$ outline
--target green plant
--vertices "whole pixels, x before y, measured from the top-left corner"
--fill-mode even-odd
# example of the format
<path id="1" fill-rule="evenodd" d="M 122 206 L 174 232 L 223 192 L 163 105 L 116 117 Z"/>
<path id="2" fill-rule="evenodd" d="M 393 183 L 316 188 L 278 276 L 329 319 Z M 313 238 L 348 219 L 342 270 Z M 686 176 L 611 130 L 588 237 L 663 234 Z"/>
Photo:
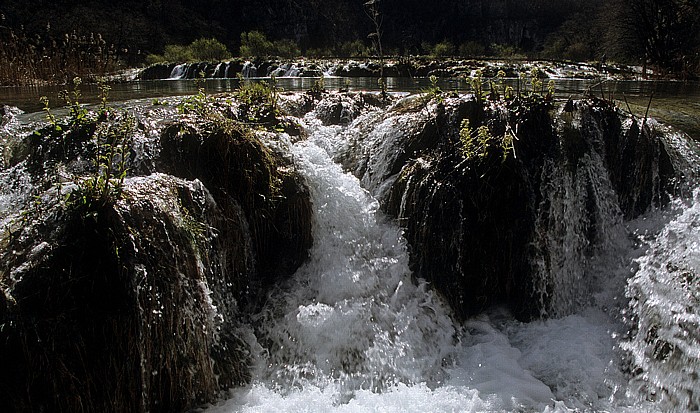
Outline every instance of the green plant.
<path id="1" fill-rule="evenodd" d="M 287 39 L 280 39 L 272 42 L 272 54 L 280 57 L 289 58 L 294 58 L 300 56 L 301 52 L 297 44 L 293 40 Z"/>
<path id="2" fill-rule="evenodd" d="M 426 103 L 434 99 L 439 103 L 443 103 L 444 99 L 443 93 L 442 89 L 438 86 L 438 78 L 432 74 L 429 78 L 430 86 L 422 91 L 425 95 L 425 101 Z"/>
<path id="3" fill-rule="evenodd" d="M 310 88 L 307 93 L 315 99 L 320 99 L 323 94 L 326 93 L 325 82 L 323 74 L 319 79 L 313 82 L 311 87 Z"/>
<path id="4" fill-rule="evenodd" d="M 466 158 L 475 158 L 481 160 L 485 158 L 491 151 L 496 150 L 501 151 L 501 162 L 505 161 L 511 152 L 515 158 L 514 140 L 518 139 L 508 124 L 506 131 L 502 137 L 498 138 L 494 136 L 486 125 L 481 125 L 475 130 L 471 127 L 469 119 L 464 118 L 460 124 L 459 136 L 460 140 L 460 152 Z"/>
<path id="5" fill-rule="evenodd" d="M 43 109 L 46 114 L 47 121 L 49 122 L 50 126 L 52 126 L 55 132 L 61 132 L 62 128 L 57 122 L 55 115 L 52 114 L 49 104 L 49 97 L 45 96 L 40 97 L 40 102 L 44 105 Z"/>
<path id="6" fill-rule="evenodd" d="M 389 97 L 387 89 L 387 85 L 386 82 L 383 77 L 379 77 L 377 81 L 380 91 L 381 96 L 383 101 L 386 102 L 388 101 Z"/>
<path id="7" fill-rule="evenodd" d="M 279 99 L 279 89 L 277 86 L 276 80 L 273 76 L 269 82 L 255 82 L 249 81 L 239 78 L 240 85 L 236 93 L 236 97 L 240 103 L 238 113 L 239 118 L 248 123 L 253 123 L 275 125 L 280 112 L 278 103 Z"/>
<path id="8" fill-rule="evenodd" d="M 469 42 L 462 43 L 459 47 L 458 52 L 459 56 L 467 57 L 478 56 L 483 56 L 486 49 L 484 45 L 478 42 L 474 41 L 467 41 Z"/>
<path id="9" fill-rule="evenodd" d="M 484 91 L 483 84 L 484 86 L 483 77 L 483 72 L 480 70 L 476 70 L 473 76 L 471 76 L 467 79 L 477 101 L 481 102 L 484 98 Z"/>
<path id="10" fill-rule="evenodd" d="M 225 45 L 213 38 L 200 38 L 191 43 L 189 47 L 190 52 L 195 60 L 206 61 L 221 61 L 231 56 Z"/>
<path id="11" fill-rule="evenodd" d="M 70 118 L 70 124 L 78 126 L 88 121 L 89 110 L 80 104 L 81 95 L 80 88 L 82 81 L 80 77 L 75 77 L 73 80 L 73 86 L 71 91 L 65 89 L 59 93 L 59 98 L 63 99 L 69 108 Z"/>
<path id="12" fill-rule="evenodd" d="M 180 63 L 181 62 L 188 62 L 194 60 L 191 50 L 188 46 L 178 45 L 166 45 L 163 56 L 163 61 L 168 62 Z"/>
<path id="13" fill-rule="evenodd" d="M 105 116 L 107 115 L 108 107 L 108 103 L 109 93 L 111 89 L 111 85 L 110 87 L 103 78 L 98 81 L 98 85 L 99 97 L 100 101 L 99 114 Z"/>
<path id="14" fill-rule="evenodd" d="M 534 95 L 543 93 L 543 83 L 539 76 L 540 76 L 539 68 L 533 68 L 530 72 L 530 81 L 532 88 L 532 94 Z"/>
<path id="15" fill-rule="evenodd" d="M 201 71 L 198 76 L 193 80 L 197 89 L 197 93 L 182 100 L 177 106 L 178 113 L 183 114 L 195 114 L 201 116 L 208 116 L 211 112 L 211 103 L 207 97 L 204 85 L 206 81 L 205 74 Z"/>
<path id="16" fill-rule="evenodd" d="M 273 47 L 272 42 L 271 43 L 261 31 L 250 31 L 248 32 L 241 33 L 241 38 L 240 55 L 244 57 L 248 57 L 267 56 L 272 54 Z"/>
<path id="17" fill-rule="evenodd" d="M 380 8 L 380 0 L 369 0 L 364 3 L 366 15 L 369 17 L 373 25 L 373 31 L 368 36 L 372 41 L 377 52 L 380 62 L 380 78 L 384 79 L 384 56 L 382 40 L 382 32 L 381 28 L 383 21 L 383 17 Z"/>
<path id="18" fill-rule="evenodd" d="M 431 48 L 431 55 L 435 57 L 444 57 L 453 56 L 455 53 L 455 48 L 454 44 L 448 41 L 443 41 L 436 44 Z"/>
<path id="19" fill-rule="evenodd" d="M 67 204 L 88 212 L 94 212 L 107 205 L 113 203 L 122 195 L 123 183 L 128 171 L 128 161 L 133 145 L 133 135 L 136 125 L 135 117 L 125 113 L 121 119 L 113 121 L 100 123 L 93 136 L 96 152 L 93 161 L 94 173 L 85 179 L 76 179 L 76 188 L 68 195 Z"/>

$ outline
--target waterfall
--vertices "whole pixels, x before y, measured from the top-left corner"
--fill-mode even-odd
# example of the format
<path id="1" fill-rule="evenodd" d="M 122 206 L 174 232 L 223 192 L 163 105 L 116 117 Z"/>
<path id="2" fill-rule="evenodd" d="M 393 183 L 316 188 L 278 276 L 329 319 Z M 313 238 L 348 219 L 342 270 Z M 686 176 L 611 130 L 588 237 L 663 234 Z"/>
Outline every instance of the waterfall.
<path id="1" fill-rule="evenodd" d="M 241 73 L 244 78 L 252 78 L 257 76 L 257 69 L 255 65 L 251 62 L 247 60 L 243 66 Z"/>
<path id="2" fill-rule="evenodd" d="M 289 145 L 307 179 L 315 208 L 315 243 L 309 262 L 299 270 L 292 281 L 272 294 L 264 311 L 254 320 L 257 330 L 250 336 L 260 358 L 251 387 L 232 391 L 230 399 L 208 408 L 210 412 L 269 411 L 407 412 L 442 411 L 536 411 L 559 412 L 588 411 L 663 411 L 670 406 L 694 406 L 698 347 L 692 332 L 697 329 L 697 309 L 665 308 L 664 304 L 678 301 L 670 289 L 687 284 L 698 271 L 697 192 L 693 201 L 676 203 L 675 211 L 653 211 L 634 221 L 624 222 L 605 162 L 600 134 L 587 136 L 589 149 L 572 164 L 565 159 L 548 159 L 541 172 L 541 201 L 536 210 L 533 264 L 540 278 L 544 312 L 550 319 L 520 323 L 504 308 L 495 306 L 459 324 L 452 320 L 448 309 L 425 282 L 411 275 L 403 232 L 378 210 L 378 201 L 356 179 L 330 160 L 355 141 L 353 135 L 363 130 L 363 122 L 371 122 L 369 139 L 397 132 L 391 126 L 397 122 L 375 115 L 363 116 L 347 126 L 321 126 L 314 114 L 306 116 L 311 138 Z M 648 331 L 636 335 L 624 333 L 633 317 L 656 334 L 650 341 Z M 630 381 L 627 353 L 651 375 L 642 374 Z M 626 280 L 633 274 L 627 293 L 637 304 L 627 311 Z M 388 168 L 377 158 L 371 158 L 375 171 Z M 558 128 L 580 128 L 575 118 Z M 655 357 L 675 360 L 670 365 L 655 363 Z M 697 301 L 698 291 L 686 291 L 687 299 Z M 688 333 L 692 339 L 673 338 Z M 629 236 L 644 230 L 646 236 Z M 668 276 L 676 278 L 667 288 Z M 424 168 L 435 167 L 422 160 Z"/>
<path id="3" fill-rule="evenodd" d="M 645 217 L 644 221 L 661 221 L 663 228 L 658 234 L 640 232 L 646 239 L 644 244 L 645 253 L 635 260 L 637 272 L 629 281 L 628 295 L 631 299 L 631 310 L 629 316 L 638 327 L 629 340 L 623 343 L 624 348 L 629 351 L 634 362 L 642 371 L 632 379 L 632 385 L 643 396 L 649 399 L 663 401 L 669 410 L 682 411 L 688 409 L 696 411 L 700 408 L 700 394 L 697 386 L 700 373 L 700 285 L 697 280 L 700 273 L 700 189 L 695 188 L 692 198 L 686 202 L 676 201 L 668 213 Z M 649 228 L 649 223 L 644 222 L 644 227 Z"/>
<path id="4" fill-rule="evenodd" d="M 182 152 L 164 145 L 163 125 L 169 116 L 162 107 L 143 114 L 134 146 L 134 173 L 147 176 L 128 178 L 124 210 L 140 195 L 146 200 L 158 191 L 176 194 L 160 210 L 181 224 L 165 235 L 138 235 L 140 252 L 153 245 L 193 248 L 188 265 L 213 281 L 199 279 L 179 291 L 195 294 L 207 319 L 231 322 L 230 336 L 224 333 L 221 349 L 234 344 L 238 352 L 223 360 L 201 356 L 201 364 L 226 370 L 230 364 L 250 362 L 251 384 L 232 389 L 219 403 L 202 407 L 209 412 L 385 412 L 478 412 L 683 411 L 700 409 L 698 378 L 700 371 L 700 292 L 697 281 L 700 270 L 700 162 L 697 149 L 682 136 L 649 121 L 655 129 L 645 137 L 664 139 L 639 143 L 644 136 L 632 134 L 634 120 L 614 129 L 619 112 L 591 104 L 590 112 L 556 113 L 552 129 L 549 110 L 528 114 L 530 123 L 519 122 L 517 159 L 504 160 L 498 152 L 488 176 L 455 151 L 456 124 L 478 104 L 470 98 L 448 98 L 442 108 L 411 96 L 387 108 L 374 103 L 372 96 L 335 95 L 314 103 L 310 113 L 293 118 L 305 131 L 297 138 L 282 132 L 259 132 L 275 152 L 287 154 L 290 162 L 275 167 L 299 170 L 308 188 L 313 209 L 313 245 L 307 259 L 290 278 L 275 278 L 269 294 L 249 305 L 255 313 L 238 312 L 238 298 L 217 292 L 211 287 L 230 285 L 218 268 L 235 280 L 234 267 L 227 267 L 231 247 L 254 243 L 243 215 L 235 222 L 218 207 L 204 182 L 151 173 L 168 155 Z M 10 234 L 20 223 L 20 208 L 38 208 L 60 192 L 38 191 L 26 162 L 12 163 L 14 140 L 31 129 L 21 130 L 14 113 L 7 113 L 0 128 L 0 226 Z M 485 292 L 497 297 L 474 312 L 459 314 L 448 296 L 452 291 L 438 283 L 460 271 L 477 283 L 464 283 L 467 294 L 489 275 L 523 264 L 531 270 L 533 284 L 503 284 Z M 455 251 L 478 257 L 431 273 L 416 271 L 412 256 L 448 255 Z M 488 256 L 483 267 L 468 266 L 490 251 L 480 249 L 489 230 L 496 234 L 488 248 L 507 250 L 506 242 L 527 241 L 516 253 Z M 534 319 L 519 318 L 508 299 L 539 301 Z M 654 150 L 642 171 L 631 154 L 643 145 Z M 402 212 L 430 197 L 429 208 L 395 215 L 384 205 L 393 201 Z M 240 239 L 216 230 L 219 219 L 246 232 Z M 621 206 L 622 191 L 643 214 L 630 219 Z M 663 200 L 665 188 L 678 189 L 668 206 L 656 202 L 644 207 L 638 199 Z M 650 181 L 655 194 L 640 196 L 644 189 L 624 174 L 631 170 L 640 181 Z M 80 157 L 57 171 L 58 178 L 83 165 Z M 145 326 L 158 319 L 162 308 L 145 309 L 152 319 L 137 317 Z M 430 242 L 415 243 L 409 232 L 431 233 Z M 51 242 L 40 242 L 30 257 L 43 257 Z M 249 247 L 239 248 L 249 266 L 257 259 Z M 171 76 L 184 76 L 194 66 L 178 65 Z M 194 355 L 204 348 L 182 333 Z M 298 95 L 283 103 L 291 107 L 308 103 Z M 497 123 L 506 113 L 495 110 L 484 114 Z M 173 284 L 162 276 L 153 276 L 166 292 Z M 157 262 L 152 268 L 170 276 L 169 266 Z M 140 374 L 155 381 L 163 375 L 142 370 Z M 188 369 L 176 378 L 188 386 Z M 620 135 L 631 140 L 611 149 Z M 616 170 L 620 155 L 631 163 Z M 486 198 L 454 198 L 457 192 Z M 153 204 L 142 202 L 139 210 L 150 212 Z M 528 238 L 508 238 L 518 229 Z M 518 263 L 500 266 L 494 257 Z M 476 294 L 463 296 L 465 301 L 482 299 Z M 243 71 L 256 75 L 250 61 Z M 461 181 L 454 176 L 477 171 Z M 464 251 L 467 235 L 475 241 Z M 173 165 L 181 166 L 181 158 L 172 158 Z M 467 220 L 481 225 L 459 226 Z M 148 228 L 165 228 L 157 221 Z M 480 195 L 473 188 L 491 191 Z M 421 215 L 436 219 L 420 221 Z"/>
<path id="5" fill-rule="evenodd" d="M 185 77 L 187 73 L 188 64 L 186 63 L 182 63 L 184 64 L 179 64 L 175 66 L 170 74 L 169 79 L 181 79 Z"/>
<path id="6" fill-rule="evenodd" d="M 264 374 L 287 385 L 308 383 L 323 389 L 332 382 L 341 400 L 361 389 L 380 391 L 396 385 L 440 381 L 442 362 L 452 350 L 455 331 L 445 307 L 427 287 L 425 283 L 411 279 L 405 242 L 398 227 L 378 212 L 378 203 L 359 184 L 358 179 L 342 170 L 322 147 L 325 141 L 336 139 L 337 129 L 318 126 L 309 141 L 296 144 L 292 149 L 308 179 L 316 214 L 313 248 L 310 261 L 298 271 L 292 284 L 272 297 L 265 318 L 259 322 L 264 340 L 278 350 L 265 362 L 274 368 Z"/>

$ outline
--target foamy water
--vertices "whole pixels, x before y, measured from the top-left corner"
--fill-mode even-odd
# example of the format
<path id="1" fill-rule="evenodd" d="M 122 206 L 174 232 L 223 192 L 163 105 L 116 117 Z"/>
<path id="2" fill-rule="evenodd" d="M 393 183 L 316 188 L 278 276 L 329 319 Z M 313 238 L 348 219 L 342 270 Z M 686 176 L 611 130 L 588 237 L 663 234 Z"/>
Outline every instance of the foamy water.
<path id="1" fill-rule="evenodd" d="M 515 320 L 506 310 L 495 308 L 460 325 L 454 323 L 447 308 L 424 283 L 411 280 L 406 245 L 399 228 L 382 215 L 376 202 L 352 175 L 343 172 L 330 158 L 342 131 L 340 127 L 323 127 L 310 120 L 311 138 L 290 147 L 310 185 L 315 213 L 315 242 L 310 261 L 299 270 L 290 284 L 275 292 L 255 323 L 261 326 L 250 338 L 258 353 L 254 381 L 249 387 L 232 391 L 229 399 L 207 408 L 208 412 L 479 412 L 664 411 L 664 406 L 641 393 L 637 384 L 630 385 L 624 348 L 630 348 L 621 312 L 626 312 L 625 280 L 658 251 L 678 247 L 663 240 L 672 236 L 663 234 L 652 243 L 642 238 L 635 244 L 623 231 L 601 228 L 608 235 L 605 244 L 586 269 L 592 271 L 597 285 L 586 287 L 591 299 L 581 301 L 572 315 L 526 323 Z M 654 233 L 680 213 L 674 234 L 684 233 L 684 226 L 696 226 L 700 214 L 697 195 L 694 202 L 653 219 L 653 213 L 627 225 Z M 699 249 L 697 239 L 677 241 L 693 254 L 695 266 Z M 695 219 L 681 218 L 690 213 Z"/>

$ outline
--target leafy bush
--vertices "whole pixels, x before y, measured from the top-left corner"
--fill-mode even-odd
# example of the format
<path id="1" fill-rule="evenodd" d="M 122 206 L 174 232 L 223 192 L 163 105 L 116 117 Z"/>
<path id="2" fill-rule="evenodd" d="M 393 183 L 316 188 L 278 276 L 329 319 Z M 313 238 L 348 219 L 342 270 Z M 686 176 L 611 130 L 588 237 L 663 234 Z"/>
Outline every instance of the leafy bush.
<path id="1" fill-rule="evenodd" d="M 444 41 L 436 44 L 432 49 L 431 54 L 435 57 L 444 57 L 453 56 L 455 53 L 455 48 L 454 44 L 448 41 Z"/>
<path id="2" fill-rule="evenodd" d="M 189 45 L 189 50 L 195 60 L 204 61 L 220 61 L 230 57 L 230 54 L 225 45 L 213 38 L 200 38 Z"/>
<path id="3" fill-rule="evenodd" d="M 272 55 L 273 46 L 271 41 L 269 41 L 263 33 L 259 31 L 252 31 L 241 33 L 241 37 L 240 56 L 246 57 L 267 56 Z"/>
<path id="4" fill-rule="evenodd" d="M 186 62 L 194 60 L 191 50 L 188 46 L 176 45 L 166 45 L 163 56 L 164 60 L 168 62 Z"/>
<path id="5" fill-rule="evenodd" d="M 278 103 L 279 97 L 279 91 L 274 77 L 268 82 L 254 82 L 246 81 L 241 79 L 239 88 L 235 94 L 240 104 L 238 112 L 238 117 L 247 123 L 253 123 L 273 126 L 278 122 L 278 118 L 280 111 Z"/>
<path id="6" fill-rule="evenodd" d="M 289 39 L 282 39 L 273 42 L 272 45 L 273 45 L 272 50 L 274 55 L 281 57 L 290 58 L 294 58 L 300 56 L 301 52 L 297 44 L 293 41 Z"/>
<path id="7" fill-rule="evenodd" d="M 265 34 L 259 31 L 250 31 L 241 34 L 241 39 L 240 56 L 246 57 L 277 56 L 291 58 L 301 55 L 301 51 L 294 40 L 286 39 L 271 41 L 266 38 Z"/>
<path id="8" fill-rule="evenodd" d="M 226 59 L 231 56 L 225 45 L 213 38 L 208 39 L 204 38 L 200 38 L 187 46 L 179 45 L 166 45 L 162 55 L 152 54 L 148 55 L 146 59 L 148 64 L 164 63 L 165 62 L 176 63 L 196 61 L 220 61 Z"/>
<path id="9" fill-rule="evenodd" d="M 485 55 L 486 49 L 484 45 L 478 42 L 474 41 L 469 41 L 464 43 L 459 46 L 458 55 L 464 57 L 481 56 Z"/>
<path id="10" fill-rule="evenodd" d="M 365 57 L 371 55 L 366 45 L 360 40 L 356 40 L 354 41 L 344 42 L 336 47 L 336 53 L 337 57 Z"/>

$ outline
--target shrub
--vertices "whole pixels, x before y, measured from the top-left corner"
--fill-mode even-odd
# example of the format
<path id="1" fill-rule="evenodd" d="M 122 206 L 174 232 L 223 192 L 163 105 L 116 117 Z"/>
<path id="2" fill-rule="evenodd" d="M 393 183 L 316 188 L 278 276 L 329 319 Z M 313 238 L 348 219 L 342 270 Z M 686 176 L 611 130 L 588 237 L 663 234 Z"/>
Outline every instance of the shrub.
<path id="1" fill-rule="evenodd" d="M 483 56 L 486 49 L 484 45 L 478 42 L 474 41 L 467 41 L 469 42 L 462 43 L 459 47 L 458 52 L 459 56 L 467 57 L 476 56 Z"/>
<path id="2" fill-rule="evenodd" d="M 273 45 L 262 32 L 256 31 L 247 32 L 241 33 L 241 38 L 240 55 L 245 57 L 268 56 L 272 54 Z"/>
<path id="3" fill-rule="evenodd" d="M 366 45 L 360 40 L 354 40 L 356 41 L 346 42 L 342 43 L 336 47 L 336 53 L 337 57 L 365 57 L 370 55 L 369 51 Z"/>
<path id="4" fill-rule="evenodd" d="M 221 61 L 231 56 L 225 45 L 213 38 L 200 38 L 189 45 L 188 49 L 195 60 L 204 61 Z"/>
<path id="5" fill-rule="evenodd" d="M 180 45 L 166 45 L 163 56 L 165 62 L 173 62 L 177 63 L 182 62 L 186 62 L 194 60 L 191 51 L 189 47 Z"/>
<path id="6" fill-rule="evenodd" d="M 436 44 L 432 49 L 431 54 L 435 57 L 444 57 L 453 56 L 455 53 L 455 48 L 454 44 L 448 41 L 444 41 Z"/>
<path id="7" fill-rule="evenodd" d="M 276 55 L 280 57 L 292 58 L 302 55 L 297 43 L 289 39 L 281 39 L 273 42 L 272 46 L 272 54 Z"/>

